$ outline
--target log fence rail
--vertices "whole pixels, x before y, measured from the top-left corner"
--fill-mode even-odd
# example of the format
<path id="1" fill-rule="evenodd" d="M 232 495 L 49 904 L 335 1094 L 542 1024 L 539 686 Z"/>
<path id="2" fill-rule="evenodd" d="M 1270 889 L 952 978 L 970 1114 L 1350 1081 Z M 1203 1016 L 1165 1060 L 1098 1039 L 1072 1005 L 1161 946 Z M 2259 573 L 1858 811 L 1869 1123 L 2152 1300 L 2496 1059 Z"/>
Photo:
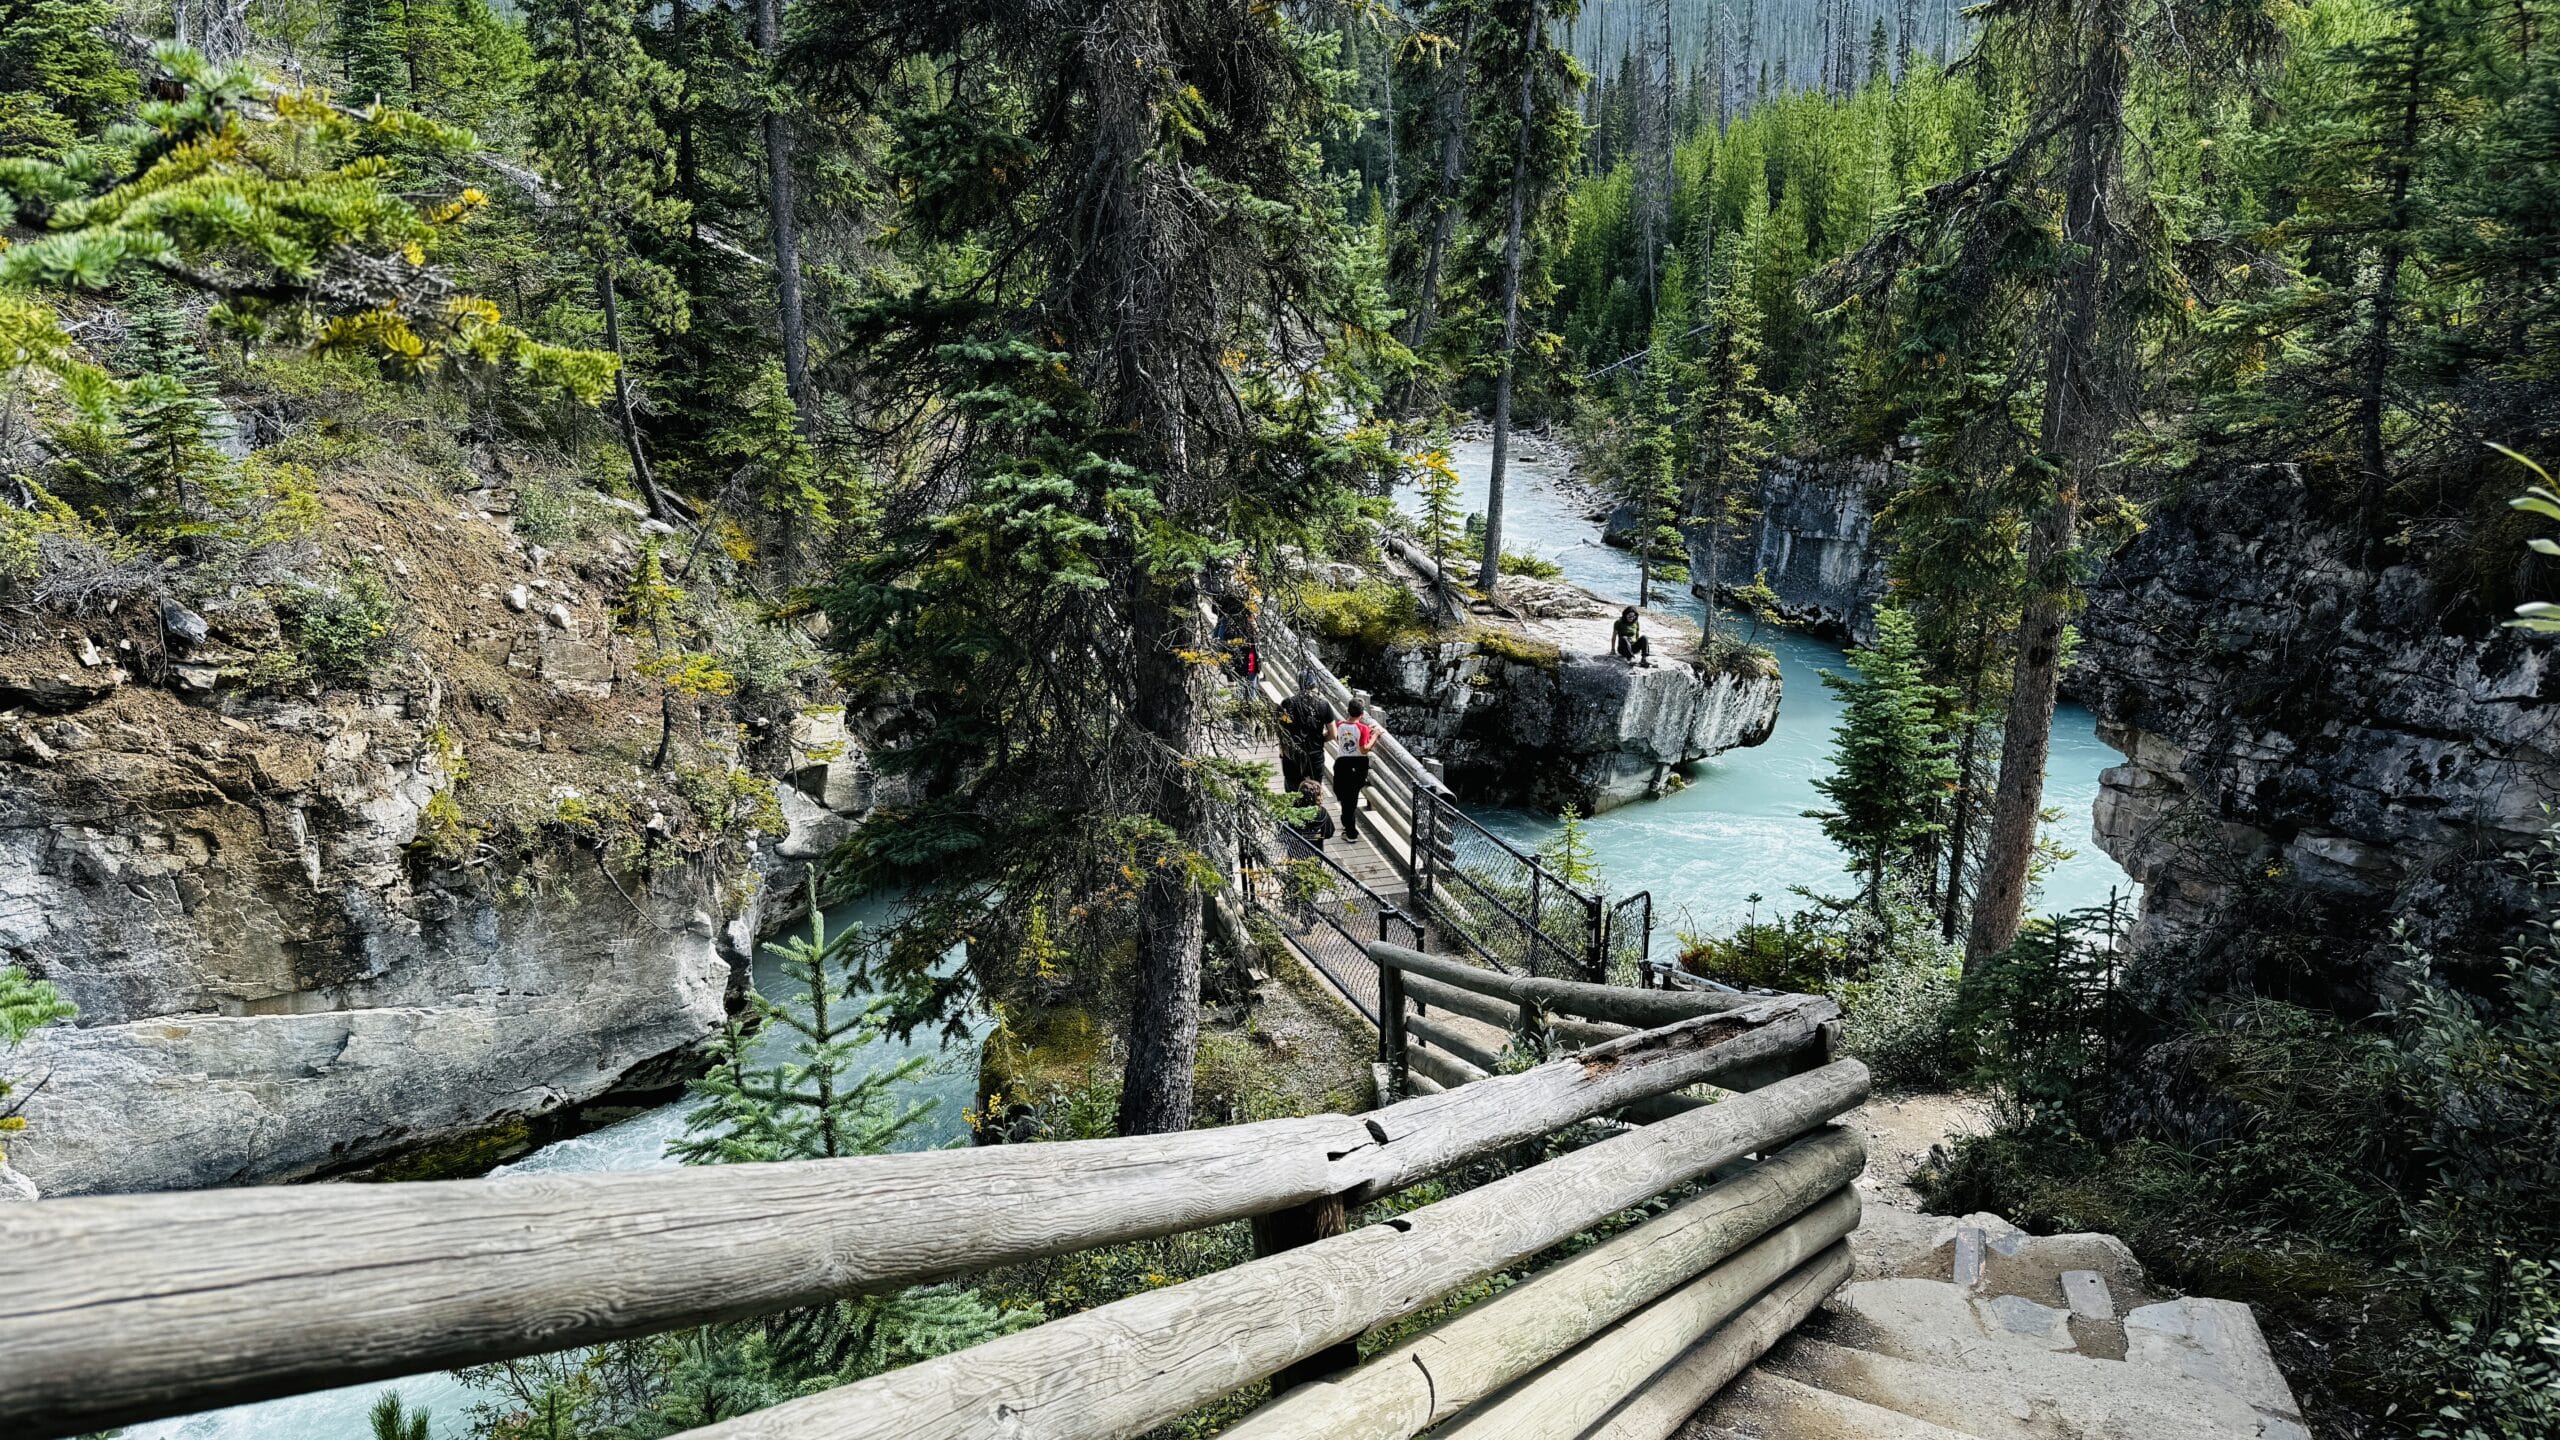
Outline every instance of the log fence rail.
<path id="1" fill-rule="evenodd" d="M 53 1200 L 0 1212 L 0 1249 L 41 1263 L 41 1280 L 0 1291 L 0 1434 L 50 1440 L 171 1415 L 728 1320 L 1230 1222 L 1253 1221 L 1258 1259 L 687 1434 L 686 1440 L 839 1440 L 843 1437 L 1131 1437 L 1267 1379 L 1275 1396 L 1231 1432 L 1241 1437 L 1555 1434 L 1660 1440 L 1841 1281 L 1863 1148 L 1832 1121 L 1866 1096 L 1864 1067 L 1830 1054 L 1837 1008 L 1820 997 L 1644 990 L 1500 973 L 1385 943 L 1368 944 L 1381 980 L 1381 1058 L 1416 1078 L 1412 1096 L 1358 1116 L 1326 1115 L 1167 1135 L 761 1165 L 411 1184 L 298 1186 Z M 1360 1338 L 1675 1190 L 1678 1203 L 1359 1363 Z M 1374 1223 L 1352 1224 L 1368 1202 L 1590 1123 L 1605 1137 Z M 1507 1020 L 1581 1049 L 1506 1073 L 1487 1033 Z M 1682 1091 L 1722 1085 L 1712 1103 Z"/>

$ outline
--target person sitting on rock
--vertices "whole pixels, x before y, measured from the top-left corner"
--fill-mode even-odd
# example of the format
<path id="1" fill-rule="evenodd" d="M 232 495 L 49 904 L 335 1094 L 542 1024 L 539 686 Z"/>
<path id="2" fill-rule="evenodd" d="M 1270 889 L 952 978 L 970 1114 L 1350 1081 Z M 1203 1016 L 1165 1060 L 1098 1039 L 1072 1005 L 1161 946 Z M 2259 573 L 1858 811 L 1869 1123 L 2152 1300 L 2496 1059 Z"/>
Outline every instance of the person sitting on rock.
<path id="1" fill-rule="evenodd" d="M 1613 627 L 1614 654 L 1619 658 L 1631 660 L 1638 668 L 1650 668 L 1650 639 L 1641 633 L 1641 622 L 1637 606 L 1627 606 Z"/>

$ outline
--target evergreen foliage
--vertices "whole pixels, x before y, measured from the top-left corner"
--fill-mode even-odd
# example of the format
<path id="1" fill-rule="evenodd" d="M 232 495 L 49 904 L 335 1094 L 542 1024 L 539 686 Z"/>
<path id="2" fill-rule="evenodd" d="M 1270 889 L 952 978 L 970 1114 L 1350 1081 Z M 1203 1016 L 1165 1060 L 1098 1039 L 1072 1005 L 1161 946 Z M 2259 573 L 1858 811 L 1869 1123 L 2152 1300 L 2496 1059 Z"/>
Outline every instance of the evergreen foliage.
<path id="1" fill-rule="evenodd" d="M 119 23 L 116 7 L 107 0 L 7 0 L 0 4 L 0 157 L 39 157 L 66 149 L 119 116 L 139 93 L 138 77 L 121 60 L 108 37 Z"/>
<path id="2" fill-rule="evenodd" d="M 52 982 L 30 978 L 21 967 L 0 965 L 0 1059 L 6 1059 L 34 1031 L 50 1023 L 71 1019 L 78 1013 L 76 1007 L 63 1000 Z M 0 1136 L 20 1132 L 27 1128 L 23 1110 L 33 1091 L 21 1077 L 0 1073 Z M 5 1149 L 0 1149 L 0 1162 L 6 1162 Z"/>
<path id="3" fill-rule="evenodd" d="M 1811 813 L 1822 821 L 1825 834 L 1852 857 L 1851 870 L 1862 874 L 1869 904 L 1882 906 L 1887 869 L 1910 860 L 1920 845 L 1946 825 L 1946 800 L 1957 771 L 1938 723 L 1943 692 L 1926 679 L 1913 622 L 1899 611 L 1887 607 L 1877 612 L 1875 641 L 1848 656 L 1858 672 L 1851 678 L 1823 671 L 1823 684 L 1843 698 L 1841 716 L 1835 728 L 1834 773 L 1813 783 L 1835 808 Z"/>
<path id="4" fill-rule="evenodd" d="M 732 1021 L 714 1043 L 712 1067 L 689 1085 L 702 1102 L 687 1116 L 687 1136 L 670 1143 L 669 1153 L 691 1164 L 841 1158 L 885 1152 L 930 1112 L 930 1101 L 901 1107 L 892 1099 L 895 1088 L 911 1080 L 930 1063 L 923 1056 L 881 1066 L 867 1052 L 885 1033 L 886 1002 L 859 1000 L 865 933 L 859 925 L 831 930 L 813 880 L 808 932 L 771 946 L 780 969 L 794 991 L 778 1001 L 751 989 L 747 1003 L 754 1025 Z M 759 1067 L 755 1059 L 777 1039 L 788 1038 L 792 1058 Z"/>

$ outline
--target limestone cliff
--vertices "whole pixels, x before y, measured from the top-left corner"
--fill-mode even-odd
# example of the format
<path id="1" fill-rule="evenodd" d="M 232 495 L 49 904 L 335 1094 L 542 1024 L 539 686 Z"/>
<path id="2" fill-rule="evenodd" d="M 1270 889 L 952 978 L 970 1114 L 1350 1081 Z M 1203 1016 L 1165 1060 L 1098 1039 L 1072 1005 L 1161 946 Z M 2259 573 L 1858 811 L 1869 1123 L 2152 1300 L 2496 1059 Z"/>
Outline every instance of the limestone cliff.
<path id="1" fill-rule="evenodd" d="M 336 496 L 323 544 L 362 556 L 399 600 L 398 645 L 359 683 L 279 680 L 259 667 L 276 649 L 276 616 L 255 596 L 163 612 L 147 599 L 26 617 L 0 664 L 0 958 L 56 983 L 82 1010 L 76 1025 L 42 1030 L 21 1053 L 20 1072 L 45 1078 L 9 1157 L 49 1195 L 240 1183 L 325 1174 L 638 1086 L 664 1086 L 725 1013 L 734 962 L 753 937 L 754 870 L 777 859 L 761 837 L 783 827 L 770 787 L 689 746 L 671 774 L 651 769 L 661 705 L 610 609 L 632 566 L 642 522 L 606 505 L 594 532 L 549 552 L 509 526 L 507 494 L 386 485 L 364 497 Z M 780 738 L 762 746 L 817 777 L 817 799 L 791 798 L 803 831 L 820 818 L 841 758 Z"/>
<path id="2" fill-rule="evenodd" d="M 1707 670 L 1691 661 L 1697 634 L 1674 616 L 1647 614 L 1658 661 L 1646 669 L 1613 656 L 1609 630 L 1618 610 L 1574 587 L 1508 577 L 1501 588 L 1504 601 L 1528 617 L 1525 623 L 1478 621 L 1446 632 L 1407 632 L 1375 652 L 1341 656 L 1353 685 L 1366 689 L 1393 731 L 1418 754 L 1439 759 L 1453 788 L 1466 797 L 1551 807 L 1573 804 L 1589 814 L 1664 792 L 1681 768 L 1732 748 L 1761 744 L 1774 727 L 1782 687 L 1773 667 Z"/>
<path id="3" fill-rule="evenodd" d="M 1719 543 L 1719 585 L 1736 588 L 1763 574 L 1779 598 L 1785 622 L 1846 645 L 1872 640 L 1874 610 L 1886 591 L 1886 553 L 1875 535 L 1875 520 L 1892 484 L 1892 465 L 1878 458 L 1816 456 L 1778 460 L 1762 473 L 1752 501 L 1757 516 L 1722 532 Z M 1688 528 L 1693 589 L 1703 594 L 1709 532 L 1702 525 Z M 1606 519 L 1604 539 L 1622 545 L 1633 524 L 1633 510 L 1622 505 Z"/>
<path id="4" fill-rule="evenodd" d="M 2344 534 L 2323 522 L 2298 473 L 2271 466 L 2204 486 L 2162 510 L 2091 588 L 2079 684 L 2128 763 L 2107 772 L 2096 810 L 2096 839 L 2147 887 L 2140 940 L 2224 943 L 2205 923 L 2226 912 L 2249 923 L 2224 930 L 2294 929 L 2318 952 L 2304 962 L 2312 982 L 2354 986 L 2369 980 L 2386 920 L 2407 920 L 2421 940 L 2478 951 L 2496 943 L 2512 896 L 2493 857 L 2532 841 L 2560 787 L 2560 670 L 2549 644 L 2500 627 L 2396 554 L 2371 564 Z"/>

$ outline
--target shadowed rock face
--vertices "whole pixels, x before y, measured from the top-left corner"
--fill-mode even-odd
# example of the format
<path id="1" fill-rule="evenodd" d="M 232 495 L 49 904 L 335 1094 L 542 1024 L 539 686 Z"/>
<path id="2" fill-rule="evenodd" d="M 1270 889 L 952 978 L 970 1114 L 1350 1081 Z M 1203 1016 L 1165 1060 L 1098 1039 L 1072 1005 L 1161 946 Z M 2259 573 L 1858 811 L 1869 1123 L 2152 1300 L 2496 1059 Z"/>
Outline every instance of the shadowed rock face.
<path id="1" fill-rule="evenodd" d="M 49 1195 L 169 1188 L 305 1177 L 512 1117 L 535 1116 L 651 1077 L 651 1064 L 686 1052 L 721 1021 L 731 965 L 715 942 L 710 869 L 675 855 L 652 879 L 587 870 L 574 888 L 506 904 L 490 878 L 442 871 L 410 855 L 425 806 L 450 783 L 443 754 L 401 704 L 369 705 L 349 696 L 220 716 L 138 688 L 74 719 L 18 731 L 0 774 L 0 951 L 55 982 L 82 1010 L 78 1025 L 41 1030 L 20 1055 L 21 1069 L 47 1078 L 11 1159 Z"/>
<path id="2" fill-rule="evenodd" d="M 1712 537 L 1705 526 L 1687 527 L 1694 590 L 1703 597 L 1706 549 L 1712 538 L 1719 548 L 1718 584 L 1730 590 L 1765 574 L 1787 623 L 1847 646 L 1873 640 L 1875 608 L 1885 593 L 1887 552 L 1875 534 L 1875 518 L 1894 476 L 1881 458 L 1827 456 L 1777 461 L 1762 474 L 1752 500 L 1758 516 Z M 1603 535 L 1609 544 L 1625 546 L 1634 526 L 1633 508 L 1621 505 L 1606 518 Z"/>
<path id="3" fill-rule="evenodd" d="M 2458 605 L 2409 564 L 2366 565 L 2350 538 L 2320 522 L 2298 472 L 2269 466 L 2191 494 L 2110 562 L 2083 618 L 2083 687 L 2109 741 L 2127 753 L 2127 764 L 2108 771 L 2096 809 L 2095 838 L 2148 888 L 2140 940 L 2191 939 L 2243 897 L 2277 895 L 2307 930 L 2327 930 L 2332 979 L 2353 989 L 2365 979 L 2355 959 L 2378 960 L 2389 920 L 2407 920 L 2422 941 L 2456 950 L 2493 951 L 2509 923 L 2514 891 L 2494 856 L 2533 843 L 2560 780 L 2560 683 L 2552 648 Z"/>

